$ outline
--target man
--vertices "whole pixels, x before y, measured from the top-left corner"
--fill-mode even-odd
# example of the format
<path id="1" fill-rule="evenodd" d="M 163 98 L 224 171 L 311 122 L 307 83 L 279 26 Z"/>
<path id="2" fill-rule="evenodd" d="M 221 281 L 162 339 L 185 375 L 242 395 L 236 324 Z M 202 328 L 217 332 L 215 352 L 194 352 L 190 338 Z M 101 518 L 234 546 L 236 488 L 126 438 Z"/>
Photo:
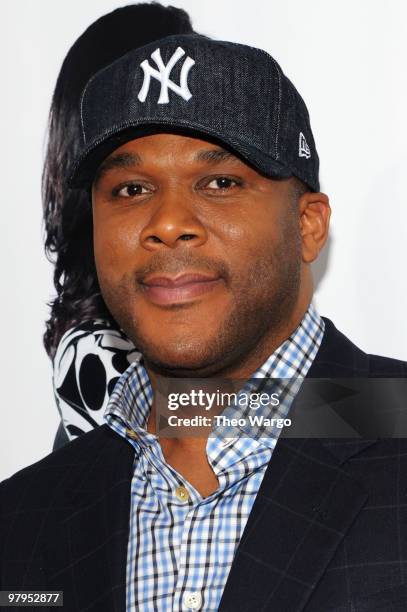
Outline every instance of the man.
<path id="1" fill-rule="evenodd" d="M 232 381 L 276 382 L 281 402 L 276 413 L 281 417 L 305 413 L 301 381 L 313 378 L 406 377 L 407 363 L 364 354 L 338 331 L 330 320 L 321 318 L 312 305 L 311 265 L 327 239 L 330 209 L 327 196 L 319 192 L 318 159 L 304 102 L 274 60 L 261 50 L 193 35 L 170 37 L 127 54 L 92 78 L 83 92 L 81 107 L 84 147 L 73 172 L 72 185 L 92 188 L 95 260 L 102 294 L 113 316 L 143 355 L 129 367 L 115 388 L 102 426 L 6 481 L 1 488 L 1 588 L 9 590 L 63 590 L 66 610 L 261 610 L 286 611 L 405 610 L 407 591 L 404 575 L 407 532 L 404 526 L 407 490 L 402 481 L 407 447 L 404 440 L 331 440 L 283 438 L 278 430 L 234 428 L 232 436 L 215 423 L 212 436 L 170 436 L 160 425 L 159 391 L 162 379 L 219 381 L 223 389 Z M 324 411 L 331 410 L 329 393 L 324 396 Z"/>

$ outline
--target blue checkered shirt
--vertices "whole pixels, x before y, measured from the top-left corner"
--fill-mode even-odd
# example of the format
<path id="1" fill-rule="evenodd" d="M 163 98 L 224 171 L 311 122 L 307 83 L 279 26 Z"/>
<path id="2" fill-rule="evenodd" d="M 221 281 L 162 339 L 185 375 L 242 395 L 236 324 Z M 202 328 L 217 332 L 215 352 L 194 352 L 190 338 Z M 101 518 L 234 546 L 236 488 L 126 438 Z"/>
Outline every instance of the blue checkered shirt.
<path id="1" fill-rule="evenodd" d="M 206 449 L 208 460 L 218 479 L 219 488 L 204 499 L 194 487 L 166 462 L 157 436 L 146 431 L 147 422 L 154 394 L 141 356 L 122 375 L 113 392 L 104 417 L 109 426 L 132 445 L 135 453 L 134 470 L 131 486 L 131 505 L 127 559 L 126 612 L 145 611 L 167 612 L 194 610 L 214 611 L 218 608 L 234 556 L 281 429 L 274 429 L 266 434 L 261 428 L 255 432 L 216 432 L 208 438 Z M 277 388 L 283 400 L 277 408 L 277 416 L 286 417 L 291 403 L 310 367 L 321 343 L 325 324 L 311 304 L 300 325 L 251 377 L 249 389 L 242 387 L 241 394 L 253 391 L 253 379 L 258 379 L 260 386 L 271 379 L 278 379 L 281 386 Z M 292 378 L 294 385 L 281 380 Z"/>

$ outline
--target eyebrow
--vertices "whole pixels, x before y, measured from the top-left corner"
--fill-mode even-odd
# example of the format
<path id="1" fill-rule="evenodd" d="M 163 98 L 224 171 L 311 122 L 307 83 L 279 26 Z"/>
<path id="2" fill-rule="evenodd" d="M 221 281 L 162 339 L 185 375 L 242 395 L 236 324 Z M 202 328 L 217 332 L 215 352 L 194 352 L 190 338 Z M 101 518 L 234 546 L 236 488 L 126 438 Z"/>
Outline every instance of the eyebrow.
<path id="1" fill-rule="evenodd" d="M 219 163 L 228 159 L 237 160 L 238 158 L 230 152 L 223 149 L 212 149 L 210 150 L 202 150 L 197 153 L 195 157 L 197 161 L 209 162 L 214 164 Z"/>
<path id="2" fill-rule="evenodd" d="M 97 172 L 94 181 L 96 186 L 98 182 L 109 170 L 120 168 L 127 168 L 135 166 L 140 165 L 142 161 L 141 156 L 136 153 L 123 152 L 112 156 L 108 158 L 102 163 Z"/>

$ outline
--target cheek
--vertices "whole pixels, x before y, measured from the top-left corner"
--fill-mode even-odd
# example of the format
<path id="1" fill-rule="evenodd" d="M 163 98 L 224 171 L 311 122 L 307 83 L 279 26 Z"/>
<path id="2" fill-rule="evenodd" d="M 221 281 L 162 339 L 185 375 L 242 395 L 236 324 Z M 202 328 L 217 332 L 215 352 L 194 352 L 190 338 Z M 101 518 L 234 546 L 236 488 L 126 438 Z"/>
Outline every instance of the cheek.
<path id="1" fill-rule="evenodd" d="M 281 229 L 276 219 L 272 220 L 269 215 L 260 212 L 253 214 L 244 216 L 235 223 L 230 221 L 224 222 L 220 222 L 214 232 L 217 236 L 226 258 L 234 262 L 234 267 L 238 269 L 250 269 L 259 258 L 263 258 L 267 253 L 273 252 L 281 240 Z"/>
<path id="2" fill-rule="evenodd" d="M 237 254 L 242 253 L 247 249 L 252 249 L 255 245 L 260 243 L 262 231 L 264 234 L 268 222 L 262 220 L 258 217 L 253 215 L 252 211 L 242 206 L 231 210 L 226 210 L 213 214 L 204 221 L 210 235 L 217 241 L 220 246 L 224 248 L 226 254 Z"/>
<path id="3" fill-rule="evenodd" d="M 139 231 L 128 223 L 118 223 L 114 220 L 103 220 L 95 216 L 94 219 L 94 250 L 96 267 L 99 275 L 105 278 L 108 276 L 112 279 L 121 278 L 129 268 L 133 268 L 135 255 L 138 243 Z"/>

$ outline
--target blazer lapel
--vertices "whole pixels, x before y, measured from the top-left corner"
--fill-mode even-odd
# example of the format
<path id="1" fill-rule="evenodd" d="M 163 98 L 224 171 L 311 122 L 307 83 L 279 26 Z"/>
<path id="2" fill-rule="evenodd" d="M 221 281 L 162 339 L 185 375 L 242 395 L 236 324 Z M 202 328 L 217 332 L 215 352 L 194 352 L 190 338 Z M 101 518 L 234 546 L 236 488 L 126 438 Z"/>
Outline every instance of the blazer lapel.
<path id="1" fill-rule="evenodd" d="M 336 445 L 334 454 L 318 439 L 302 440 L 281 439 L 275 448 L 237 551 L 225 588 L 219 610 L 226 612 L 261 610 L 272 610 L 276 612 L 292 612 L 302 610 L 347 531 L 366 501 L 367 494 L 360 484 L 348 476 L 340 467 L 343 458 Z M 356 452 L 348 447 L 346 453 Z"/>
<path id="2" fill-rule="evenodd" d="M 50 525 L 51 534 L 44 551 L 45 569 L 48 580 L 48 588 L 64 590 L 64 604 L 67 610 L 82 610 L 96 604 L 98 608 L 121 612 L 125 609 L 127 544 L 129 530 L 130 492 L 134 451 L 127 442 L 109 430 L 108 426 L 102 426 L 98 432 L 98 445 L 90 446 L 86 462 L 82 460 L 70 470 L 69 476 L 63 484 L 61 498 L 55 501 L 55 518 Z"/>

